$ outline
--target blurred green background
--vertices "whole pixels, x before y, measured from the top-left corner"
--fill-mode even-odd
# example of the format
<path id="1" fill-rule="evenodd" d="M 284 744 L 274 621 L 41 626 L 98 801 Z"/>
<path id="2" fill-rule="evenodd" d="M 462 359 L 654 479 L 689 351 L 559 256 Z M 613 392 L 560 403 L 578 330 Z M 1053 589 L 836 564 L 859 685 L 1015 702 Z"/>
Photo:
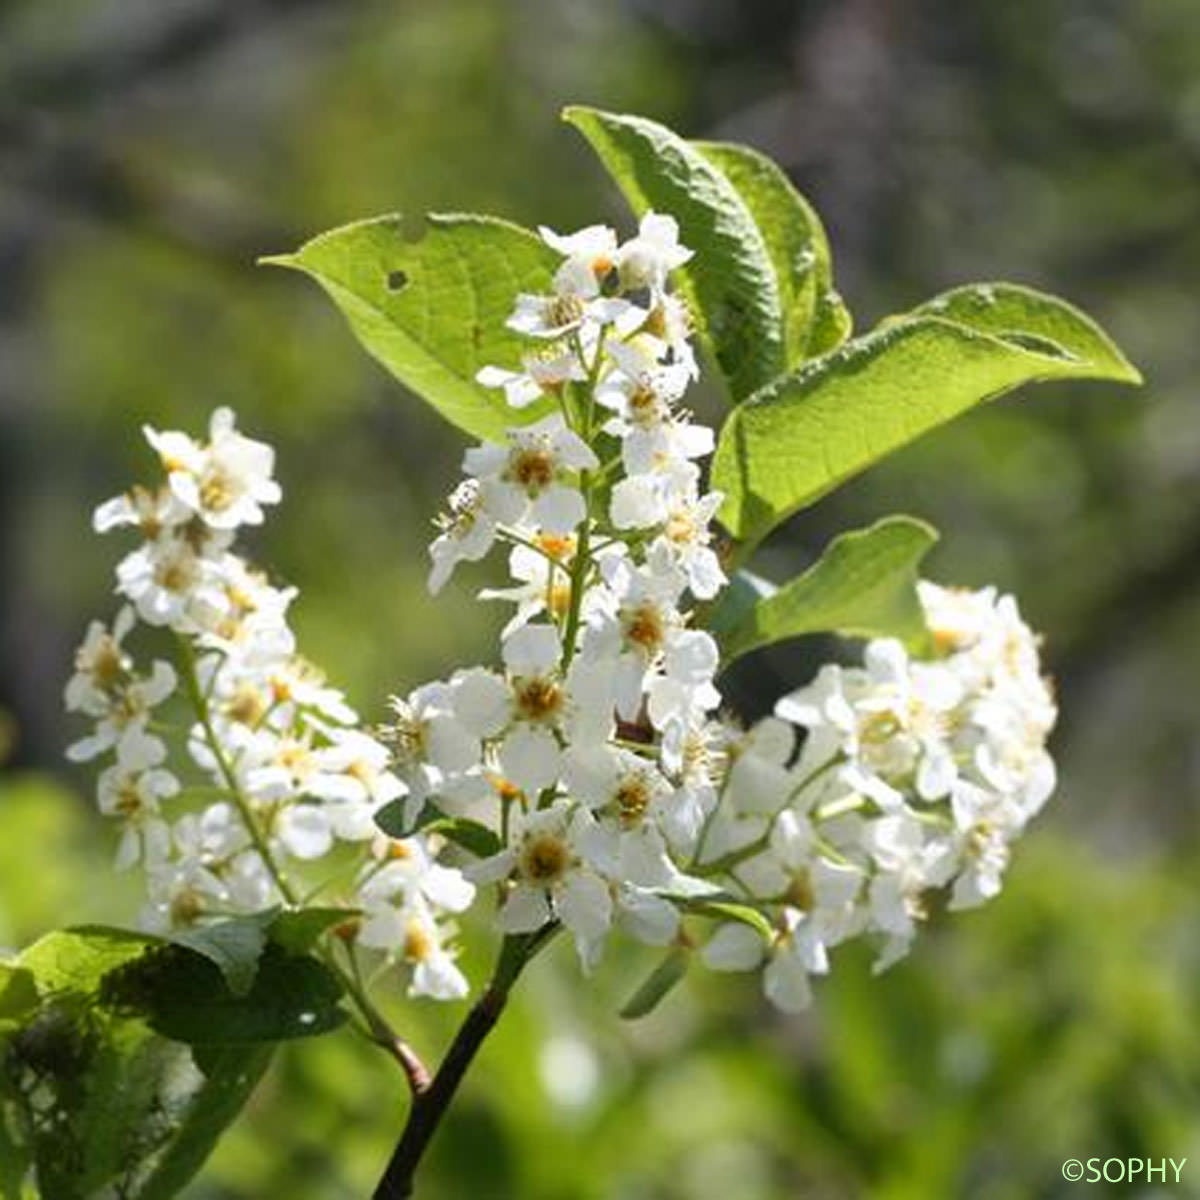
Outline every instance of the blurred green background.
<path id="1" fill-rule="evenodd" d="M 391 210 L 477 209 L 562 228 L 628 217 L 580 141 L 556 119 L 567 100 L 647 113 L 690 135 L 745 140 L 778 158 L 828 221 L 840 285 L 862 327 L 960 281 L 1010 277 L 1068 295 L 1100 318 L 1149 377 L 1144 392 L 1063 384 L 977 412 L 812 509 L 769 546 L 764 573 L 794 574 L 837 529 L 898 509 L 933 519 L 945 536 L 930 565 L 934 578 L 1013 589 L 1038 628 L 1061 694 L 1060 794 L 1021 848 L 1001 901 L 930 931 L 906 963 L 875 980 L 864 957 L 845 952 L 806 1019 L 773 1015 L 748 980 L 692 980 L 646 1022 L 623 1026 L 614 1014 L 644 959 L 621 950 L 584 986 L 565 945 L 540 961 L 434 1147 L 421 1200 L 791 1200 L 796 1197 L 1019 1199 L 1087 1194 L 1060 1177 L 1064 1157 L 1191 1157 L 1175 1195 L 1200 1194 L 1200 869 L 1196 681 L 1200 668 L 1200 439 L 1193 385 L 1200 362 L 1200 11 L 1192 0 L 826 0 L 627 0 L 605 4 L 575 0 L 8 0 L 0 9 L 0 799 L 0 945 L 20 945 L 63 921 L 133 918 L 136 884 L 111 873 L 112 834 L 92 816 L 86 776 L 64 771 L 60 688 L 86 620 L 110 612 L 115 543 L 89 534 L 90 507 L 150 469 L 141 422 L 202 430 L 212 406 L 232 403 L 247 429 L 276 443 L 287 501 L 255 543 L 267 563 L 304 593 L 295 615 L 305 647 L 375 717 L 386 694 L 485 654 L 499 617 L 460 586 L 433 603 L 423 590 L 430 519 L 456 470 L 462 442 L 366 359 L 316 289 L 253 262 L 341 221 Z M 189 1200 L 337 1200 L 366 1194 L 402 1117 L 402 1087 L 387 1064 L 346 1036 L 287 1049 Z M 730 682 L 733 699 L 751 714 L 810 673 L 828 647 L 805 643 L 753 661 Z M 421 1048 L 436 1051 L 461 1012 L 396 1004 Z"/>

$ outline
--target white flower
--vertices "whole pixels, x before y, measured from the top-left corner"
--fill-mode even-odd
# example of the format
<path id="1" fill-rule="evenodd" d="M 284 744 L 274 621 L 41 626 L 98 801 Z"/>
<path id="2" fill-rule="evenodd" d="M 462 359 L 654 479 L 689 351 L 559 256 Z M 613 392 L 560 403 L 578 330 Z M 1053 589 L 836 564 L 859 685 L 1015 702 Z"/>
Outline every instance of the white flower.
<path id="1" fill-rule="evenodd" d="M 177 531 L 145 543 L 122 560 L 117 569 L 117 591 L 133 603 L 139 617 L 148 624 L 169 627 L 181 632 L 190 632 L 215 622 L 226 609 L 228 602 L 219 565 L 210 557 L 198 551 L 188 537 Z"/>
<path id="2" fill-rule="evenodd" d="M 117 870 L 125 870 L 142 860 L 151 865 L 162 862 L 168 857 L 171 846 L 170 828 L 161 816 L 160 801 L 175 795 L 179 790 L 178 780 L 168 771 L 157 768 L 129 770 L 118 764 L 105 769 L 98 778 L 98 807 L 103 814 L 121 819 L 123 827 L 115 864 Z"/>
<path id="3" fill-rule="evenodd" d="M 668 272 L 692 259 L 693 253 L 678 242 L 678 223 L 669 216 L 648 211 L 641 219 L 638 235 L 620 246 L 617 257 L 617 264 L 623 286 L 629 289 L 648 287 L 655 290 L 664 289 Z"/>
<path id="4" fill-rule="evenodd" d="M 123 682 L 132 670 L 132 658 L 121 645 L 135 622 L 133 610 L 123 605 L 110 631 L 101 621 L 92 621 L 74 658 L 75 671 L 65 687 L 64 698 L 67 710 L 95 717 L 105 716 Z"/>
<path id="5" fill-rule="evenodd" d="M 498 915 L 499 926 L 508 933 L 535 931 L 556 917 L 573 933 L 582 962 L 591 963 L 612 922 L 613 901 L 607 884 L 591 865 L 599 826 L 588 810 L 559 800 L 550 806 L 517 819 L 512 846 L 476 865 L 469 874 L 478 884 L 512 878 L 513 884 Z"/>
<path id="6" fill-rule="evenodd" d="M 418 892 L 400 891 L 400 904 L 391 903 L 392 896 L 385 893 L 364 891 L 366 918 L 358 935 L 361 945 L 381 950 L 409 966 L 412 972 L 408 993 L 412 997 L 426 996 L 438 1000 L 452 1000 L 464 998 L 470 989 L 467 980 L 455 963 L 444 932 L 439 926 L 434 913 Z"/>
<path id="7" fill-rule="evenodd" d="M 382 731 L 392 750 L 395 768 L 407 786 L 408 794 L 404 816 L 406 825 L 414 824 L 428 799 L 439 794 L 454 778 L 479 762 L 482 751 L 480 737 L 469 730 L 455 713 L 456 685 L 436 682 L 415 689 L 406 698 L 394 697 L 389 701 L 394 720 Z"/>
<path id="8" fill-rule="evenodd" d="M 137 485 L 128 492 L 113 498 L 98 506 L 93 515 L 93 528 L 100 534 L 122 526 L 136 526 L 148 540 L 158 537 L 162 532 L 189 520 L 192 514 L 186 505 L 166 486 L 153 491 Z"/>
<path id="9" fill-rule="evenodd" d="M 477 562 L 487 555 L 496 538 L 496 518 L 487 508 L 477 479 L 467 479 L 458 485 L 448 498 L 448 511 L 438 522 L 442 531 L 429 548 L 433 564 L 428 583 L 430 592 L 436 595 L 448 581 L 459 561 Z"/>
<path id="10" fill-rule="evenodd" d="M 595 469 L 600 464 L 593 451 L 568 427 L 560 414 L 553 414 L 531 425 L 508 430 L 506 446 L 487 444 L 467 450 L 463 468 L 479 482 L 482 506 L 494 521 L 510 524 L 528 522 L 549 533 L 570 533 L 587 515 L 583 497 L 572 481 L 578 471 Z"/>
<path id="11" fill-rule="evenodd" d="M 577 267 L 584 267 L 597 281 L 604 278 L 616 265 L 617 238 L 613 228 L 601 225 L 591 225 L 572 234 L 559 234 L 545 226 L 539 226 L 539 233 L 545 243 L 567 259 L 564 267 L 570 267 L 573 274 Z"/>
<path id="12" fill-rule="evenodd" d="M 165 662 L 155 661 L 148 676 L 130 676 L 112 690 L 92 735 L 78 741 L 67 749 L 67 758 L 82 763 L 114 748 L 123 764 L 130 767 L 149 766 L 161 761 L 164 753 L 161 740 L 147 733 L 147 724 L 153 710 L 175 691 L 177 678 L 173 668 Z"/>
<path id="13" fill-rule="evenodd" d="M 455 713 L 475 736 L 497 739 L 497 758 L 502 776 L 531 798 L 557 781 L 561 764 L 560 736 L 569 741 L 608 737 L 614 719 L 611 681 L 582 655 L 578 656 L 564 679 L 561 673 L 562 646 L 559 633 L 553 625 L 526 625 L 509 634 L 502 645 L 506 674 L 504 678 L 478 667 L 456 675 Z"/>
<path id="14" fill-rule="evenodd" d="M 522 357 L 523 371 L 512 371 L 496 366 L 485 366 L 476 373 L 476 381 L 486 388 L 504 390 L 507 403 L 519 411 L 547 395 L 558 395 L 565 383 L 584 379 L 587 373 L 574 350 L 551 347 L 546 354 L 527 354 Z"/>
<path id="15" fill-rule="evenodd" d="M 180 434 L 162 434 L 148 427 L 145 435 L 160 455 L 167 470 L 170 489 L 182 504 L 214 529 L 231 530 L 243 524 L 260 524 L 263 519 L 262 505 L 278 503 L 281 497 L 279 485 L 271 478 L 274 466 L 274 450 L 266 444 L 246 437 L 237 431 L 232 410 L 220 407 L 211 415 L 209 444 L 204 448 Z"/>
<path id="16" fill-rule="evenodd" d="M 675 495 L 670 502 L 661 538 L 685 573 L 690 590 L 697 599 L 706 600 L 714 598 L 727 582 L 717 554 L 711 547 L 712 535 L 711 523 L 723 499 L 722 493 L 713 492 L 703 496 L 685 493 Z"/>

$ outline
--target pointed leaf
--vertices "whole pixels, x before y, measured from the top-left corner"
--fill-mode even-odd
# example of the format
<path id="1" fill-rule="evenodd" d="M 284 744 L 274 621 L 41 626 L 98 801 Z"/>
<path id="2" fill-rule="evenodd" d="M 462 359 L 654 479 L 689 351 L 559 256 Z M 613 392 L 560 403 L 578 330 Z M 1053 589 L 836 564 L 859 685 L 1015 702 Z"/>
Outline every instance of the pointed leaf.
<path id="1" fill-rule="evenodd" d="M 925 315 L 942 318 L 981 332 L 994 335 L 1051 355 L 1064 355 L 1103 371 L 1102 375 L 1092 376 L 1140 385 L 1142 376 L 1098 324 L 1079 309 L 1062 299 L 1021 285 L 995 282 L 962 286 L 935 297 L 899 320 Z"/>
<path id="2" fill-rule="evenodd" d="M 277 907 L 263 912 L 233 917 L 209 924 L 175 930 L 165 936 L 168 941 L 192 950 L 208 959 L 220 970 L 229 989 L 236 996 L 245 996 L 250 991 L 257 973 L 259 960 L 267 943 L 268 932 L 281 913 Z"/>
<path id="3" fill-rule="evenodd" d="M 850 334 L 850 315 L 833 287 L 831 257 L 827 235 L 817 214 L 776 163 L 756 150 L 735 143 L 691 142 L 694 147 L 726 176 L 749 210 L 765 242 L 780 292 L 785 353 L 785 370 L 797 367 L 802 361 L 833 348 Z M 703 264 L 696 264 L 695 271 L 703 270 Z"/>
<path id="4" fill-rule="evenodd" d="M 528 343 L 504 327 L 519 292 L 548 290 L 558 258 L 535 234 L 504 221 L 484 216 L 429 214 L 423 220 L 419 237 L 411 237 L 400 215 L 385 216 L 335 229 L 310 240 L 295 253 L 262 259 L 264 263 L 303 271 L 319 283 L 343 312 L 356 336 L 371 355 L 457 427 L 483 440 L 500 440 L 506 428 L 544 415 L 550 405 L 538 403 L 518 413 L 507 405 L 503 393 L 475 383 L 475 374 L 485 364 L 516 368 Z"/>
<path id="5" fill-rule="evenodd" d="M 691 955 L 685 948 L 677 946 L 672 948 L 620 1010 L 620 1016 L 625 1019 L 635 1019 L 648 1015 L 683 978 L 689 966 Z"/>
<path id="6" fill-rule="evenodd" d="M 911 642 L 924 634 L 925 624 L 915 585 L 919 563 L 937 541 L 937 532 L 925 522 L 906 516 L 886 517 L 866 529 L 844 533 L 832 541 L 823 554 L 809 569 L 762 600 L 722 639 L 723 661 L 726 665 L 758 647 L 804 634 L 827 632 L 864 637 L 892 636 Z"/>
<path id="7" fill-rule="evenodd" d="M 480 857 L 488 857 L 499 852 L 503 846 L 498 834 L 482 823 L 468 818 L 451 817 L 444 815 L 432 804 L 428 803 L 415 824 L 406 825 L 404 819 L 404 800 L 390 802 L 375 814 L 375 822 L 382 831 L 392 837 L 405 838 L 417 833 L 438 834 L 457 845 Z"/>
<path id="8" fill-rule="evenodd" d="M 1031 381 L 1082 378 L 1137 382 L 1137 372 L 1121 357 L 1113 358 L 1108 340 L 1094 342 L 1092 322 L 1072 323 L 1067 305 L 1050 301 L 1030 327 L 1000 335 L 927 314 L 899 319 L 856 339 L 761 390 L 731 415 L 721 432 L 713 465 L 713 484 L 727 496 L 719 517 L 736 538 L 753 543 L 762 538 L 774 525 L 880 459 L 977 404 Z"/>
<path id="9" fill-rule="evenodd" d="M 696 253 L 692 261 L 677 272 L 680 288 L 697 318 L 699 335 L 709 344 L 734 401 L 745 398 L 787 368 L 783 300 L 768 246 L 739 190 L 706 154 L 665 127 L 647 119 L 576 106 L 564 110 L 563 118 L 584 134 L 638 216 L 652 209 L 677 219 L 682 242 Z"/>

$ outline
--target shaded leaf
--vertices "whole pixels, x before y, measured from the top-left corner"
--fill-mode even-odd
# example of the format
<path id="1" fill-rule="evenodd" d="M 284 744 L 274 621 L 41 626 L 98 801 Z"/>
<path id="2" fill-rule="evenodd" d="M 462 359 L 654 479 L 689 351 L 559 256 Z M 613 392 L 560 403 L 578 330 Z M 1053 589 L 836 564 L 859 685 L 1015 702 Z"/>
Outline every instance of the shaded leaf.
<path id="1" fill-rule="evenodd" d="M 236 996 L 244 996 L 251 990 L 258 968 L 259 960 L 267 943 L 268 932 L 279 917 L 280 909 L 273 908 L 262 912 L 238 916 L 211 923 L 175 930 L 166 935 L 166 940 L 194 951 L 208 959 L 220 970 L 231 993 Z"/>
<path id="2" fill-rule="evenodd" d="M 170 1140 L 158 1151 L 148 1172 L 130 1195 L 131 1200 L 167 1200 L 176 1195 L 201 1168 L 224 1131 L 238 1115 L 264 1074 L 274 1052 L 273 1045 L 247 1047 L 221 1046 L 207 1052 L 193 1051 L 195 1063 L 202 1073 L 202 1081 L 190 1098 L 178 1119 Z"/>
<path id="3" fill-rule="evenodd" d="M 481 823 L 468 818 L 451 817 L 443 814 L 432 804 L 428 804 L 414 824 L 406 825 L 404 821 L 405 801 L 392 801 L 375 814 L 375 821 L 379 828 L 389 836 L 403 839 L 417 833 L 438 834 L 471 853 L 481 857 L 489 857 L 503 849 L 503 844 L 495 832 Z"/>
<path id="4" fill-rule="evenodd" d="M 359 915 L 358 909 L 327 907 L 313 907 L 296 910 L 284 911 L 277 916 L 270 927 L 270 941 L 291 955 L 302 955 L 312 950 L 325 932 Z"/>
<path id="5" fill-rule="evenodd" d="M 264 952 L 251 989 L 245 995 L 236 995 L 226 986 L 219 970 L 208 960 L 169 947 L 124 970 L 119 978 L 112 979 L 108 998 L 127 1011 L 143 1013 L 150 1027 L 163 1036 L 194 1045 L 238 1045 L 302 1038 L 325 1033 L 343 1023 L 346 1015 L 339 1005 L 342 990 L 338 981 L 324 965 L 311 958 L 291 955 L 270 943 Z"/>
<path id="6" fill-rule="evenodd" d="M 759 647 L 804 634 L 827 632 L 863 637 L 892 636 L 911 643 L 926 631 L 916 588 L 918 566 L 939 536 L 932 526 L 909 516 L 887 517 L 862 530 L 847 532 L 834 539 L 819 559 L 802 574 L 759 601 L 722 638 L 723 660 L 726 664 Z"/>
<path id="7" fill-rule="evenodd" d="M 34 976 L 28 969 L 11 964 L 0 963 L 0 1032 L 9 1024 L 18 1022 L 36 1008 L 39 998 Z"/>

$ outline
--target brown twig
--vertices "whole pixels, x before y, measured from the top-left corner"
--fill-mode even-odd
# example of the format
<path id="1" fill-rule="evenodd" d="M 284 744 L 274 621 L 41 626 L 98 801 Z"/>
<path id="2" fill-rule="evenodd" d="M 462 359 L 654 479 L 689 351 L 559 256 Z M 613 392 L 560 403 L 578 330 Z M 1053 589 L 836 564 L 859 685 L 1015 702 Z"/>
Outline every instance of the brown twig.
<path id="1" fill-rule="evenodd" d="M 443 1120 L 463 1078 L 505 1008 L 510 990 L 524 967 L 558 930 L 558 924 L 552 923 L 532 935 L 506 937 L 491 981 L 464 1020 L 432 1081 L 424 1074 L 425 1086 L 412 1085 L 414 1094 L 407 1122 L 372 1200 L 408 1200 L 413 1194 L 415 1172 L 433 1136 Z"/>

